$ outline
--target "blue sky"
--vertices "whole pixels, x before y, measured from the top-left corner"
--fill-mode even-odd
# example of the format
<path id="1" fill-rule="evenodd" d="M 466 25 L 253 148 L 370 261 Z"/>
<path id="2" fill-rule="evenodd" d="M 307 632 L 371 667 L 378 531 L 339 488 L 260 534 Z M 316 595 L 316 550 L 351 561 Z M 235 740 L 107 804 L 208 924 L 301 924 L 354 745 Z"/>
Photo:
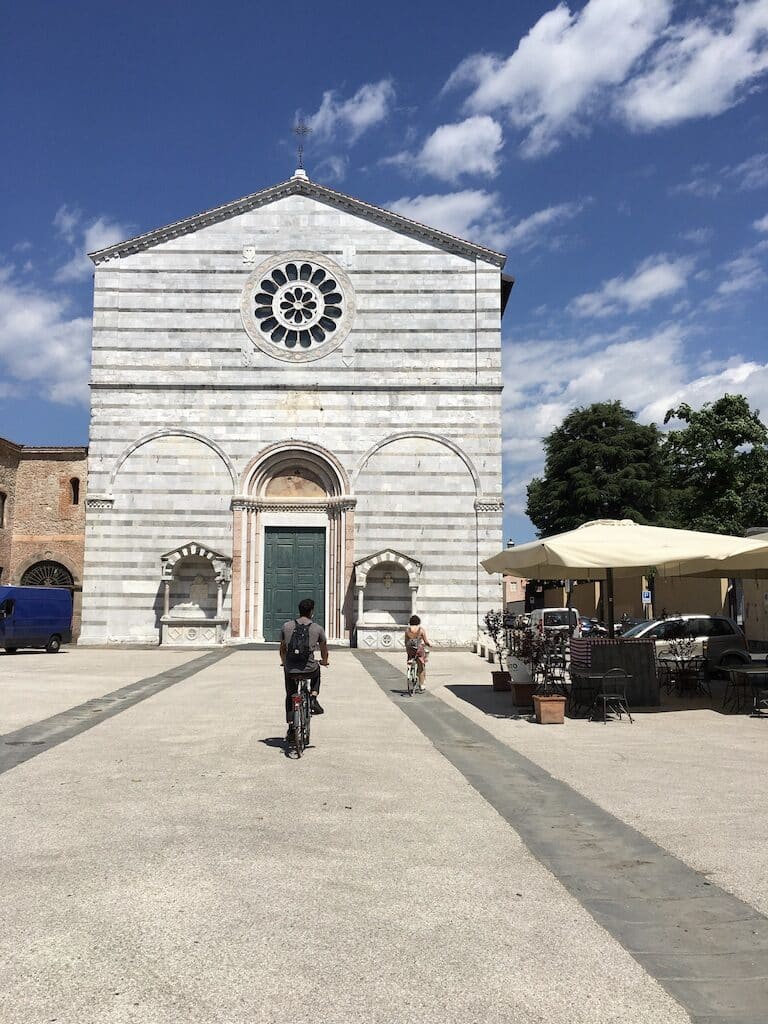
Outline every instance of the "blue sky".
<path id="1" fill-rule="evenodd" d="M 768 272 L 768 0 L 673 3 L 669 0 L 591 0 L 587 3 L 484 2 L 471 7 L 431 2 L 258 4 L 241 2 L 134 3 L 126 9 L 76 2 L 16 5 L 6 21 L 0 76 L 5 143 L 0 182 L 5 201 L 0 231 L 0 434 L 26 444 L 86 443 L 91 268 L 83 253 L 289 178 L 295 164 L 291 127 L 298 112 L 314 126 L 305 159 L 312 178 L 506 252 L 516 283 L 504 322 L 506 533 L 521 542 L 534 534 L 524 514 L 525 484 L 541 466 L 541 439 L 575 405 L 620 398 L 645 421 L 661 422 L 667 408 L 684 400 L 698 406 L 727 392 L 742 392 L 768 416 L 768 352 L 765 314 Z"/>

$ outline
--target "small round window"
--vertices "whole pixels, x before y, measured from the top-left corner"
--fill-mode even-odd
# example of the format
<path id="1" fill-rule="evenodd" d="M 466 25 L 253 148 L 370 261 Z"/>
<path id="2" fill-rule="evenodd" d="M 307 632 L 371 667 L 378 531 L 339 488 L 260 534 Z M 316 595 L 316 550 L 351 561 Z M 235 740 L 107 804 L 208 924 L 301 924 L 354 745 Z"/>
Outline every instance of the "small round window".
<path id="1" fill-rule="evenodd" d="M 243 294 L 241 310 L 246 331 L 259 348 L 279 358 L 302 361 L 317 358 L 337 348 L 343 341 L 350 328 L 353 311 L 353 298 L 351 286 L 344 272 L 330 261 L 315 254 L 291 253 L 266 261 L 250 275 Z"/>

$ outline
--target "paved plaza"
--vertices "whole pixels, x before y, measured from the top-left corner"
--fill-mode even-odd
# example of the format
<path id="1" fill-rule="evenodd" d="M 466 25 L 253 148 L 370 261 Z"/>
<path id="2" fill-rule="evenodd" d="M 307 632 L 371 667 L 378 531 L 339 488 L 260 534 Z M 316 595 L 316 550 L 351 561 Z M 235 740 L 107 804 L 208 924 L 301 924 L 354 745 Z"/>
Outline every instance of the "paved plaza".
<path id="1" fill-rule="evenodd" d="M 406 697 L 402 655 L 334 651 L 320 697 L 328 713 L 314 721 L 313 746 L 299 762 L 284 755 L 281 677 L 276 650 L 107 650 L 69 648 L 56 657 L 36 652 L 0 657 L 0 812 L 3 890 L 0 935 L 0 1020 L 15 1024 L 315 1022 L 521 1022 L 655 1022 L 763 1022 L 768 1016 L 767 821 L 762 782 L 768 769 L 768 722 L 700 707 L 637 714 L 635 725 L 576 721 L 544 729 L 514 714 L 509 695 L 490 692 L 490 667 L 468 652 L 437 652 L 431 660 L 426 695 Z"/>

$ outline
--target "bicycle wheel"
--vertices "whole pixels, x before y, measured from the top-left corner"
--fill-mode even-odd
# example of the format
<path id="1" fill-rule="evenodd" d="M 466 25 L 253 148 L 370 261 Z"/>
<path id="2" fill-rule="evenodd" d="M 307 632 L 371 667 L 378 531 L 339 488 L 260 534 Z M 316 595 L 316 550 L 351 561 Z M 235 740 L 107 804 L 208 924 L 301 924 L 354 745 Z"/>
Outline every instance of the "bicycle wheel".
<path id="1" fill-rule="evenodd" d="M 309 747 L 310 741 L 311 713 L 309 696 L 305 695 L 303 701 L 304 734 L 305 743 L 305 747 Z"/>
<path id="2" fill-rule="evenodd" d="M 417 672 L 415 659 L 408 662 L 407 671 L 407 686 L 409 695 L 413 695 L 417 684 Z"/>
<path id="3" fill-rule="evenodd" d="M 293 713 L 293 721 L 292 725 L 294 737 L 294 741 L 297 757 L 301 758 L 304 748 L 304 732 L 302 720 L 302 712 L 300 708 L 296 707 Z"/>

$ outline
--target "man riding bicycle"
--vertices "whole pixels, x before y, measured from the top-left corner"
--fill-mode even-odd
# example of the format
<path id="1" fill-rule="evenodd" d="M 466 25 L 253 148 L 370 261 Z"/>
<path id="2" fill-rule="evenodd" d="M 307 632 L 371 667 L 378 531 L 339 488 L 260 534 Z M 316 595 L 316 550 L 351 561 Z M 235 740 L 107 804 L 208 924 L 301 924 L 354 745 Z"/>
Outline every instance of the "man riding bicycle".
<path id="1" fill-rule="evenodd" d="M 326 634 L 322 627 L 312 619 L 315 603 L 312 599 L 308 598 L 301 601 L 298 606 L 299 618 L 284 623 L 281 629 L 280 658 L 284 671 L 286 697 L 285 702 L 286 721 L 289 725 L 287 741 L 291 740 L 291 731 L 293 696 L 297 691 L 299 678 L 310 677 L 311 708 L 313 714 L 323 714 L 324 710 L 317 701 L 320 685 L 320 665 L 329 666 L 329 660 Z M 315 660 L 314 651 L 319 648 L 321 657 L 320 664 Z"/>

